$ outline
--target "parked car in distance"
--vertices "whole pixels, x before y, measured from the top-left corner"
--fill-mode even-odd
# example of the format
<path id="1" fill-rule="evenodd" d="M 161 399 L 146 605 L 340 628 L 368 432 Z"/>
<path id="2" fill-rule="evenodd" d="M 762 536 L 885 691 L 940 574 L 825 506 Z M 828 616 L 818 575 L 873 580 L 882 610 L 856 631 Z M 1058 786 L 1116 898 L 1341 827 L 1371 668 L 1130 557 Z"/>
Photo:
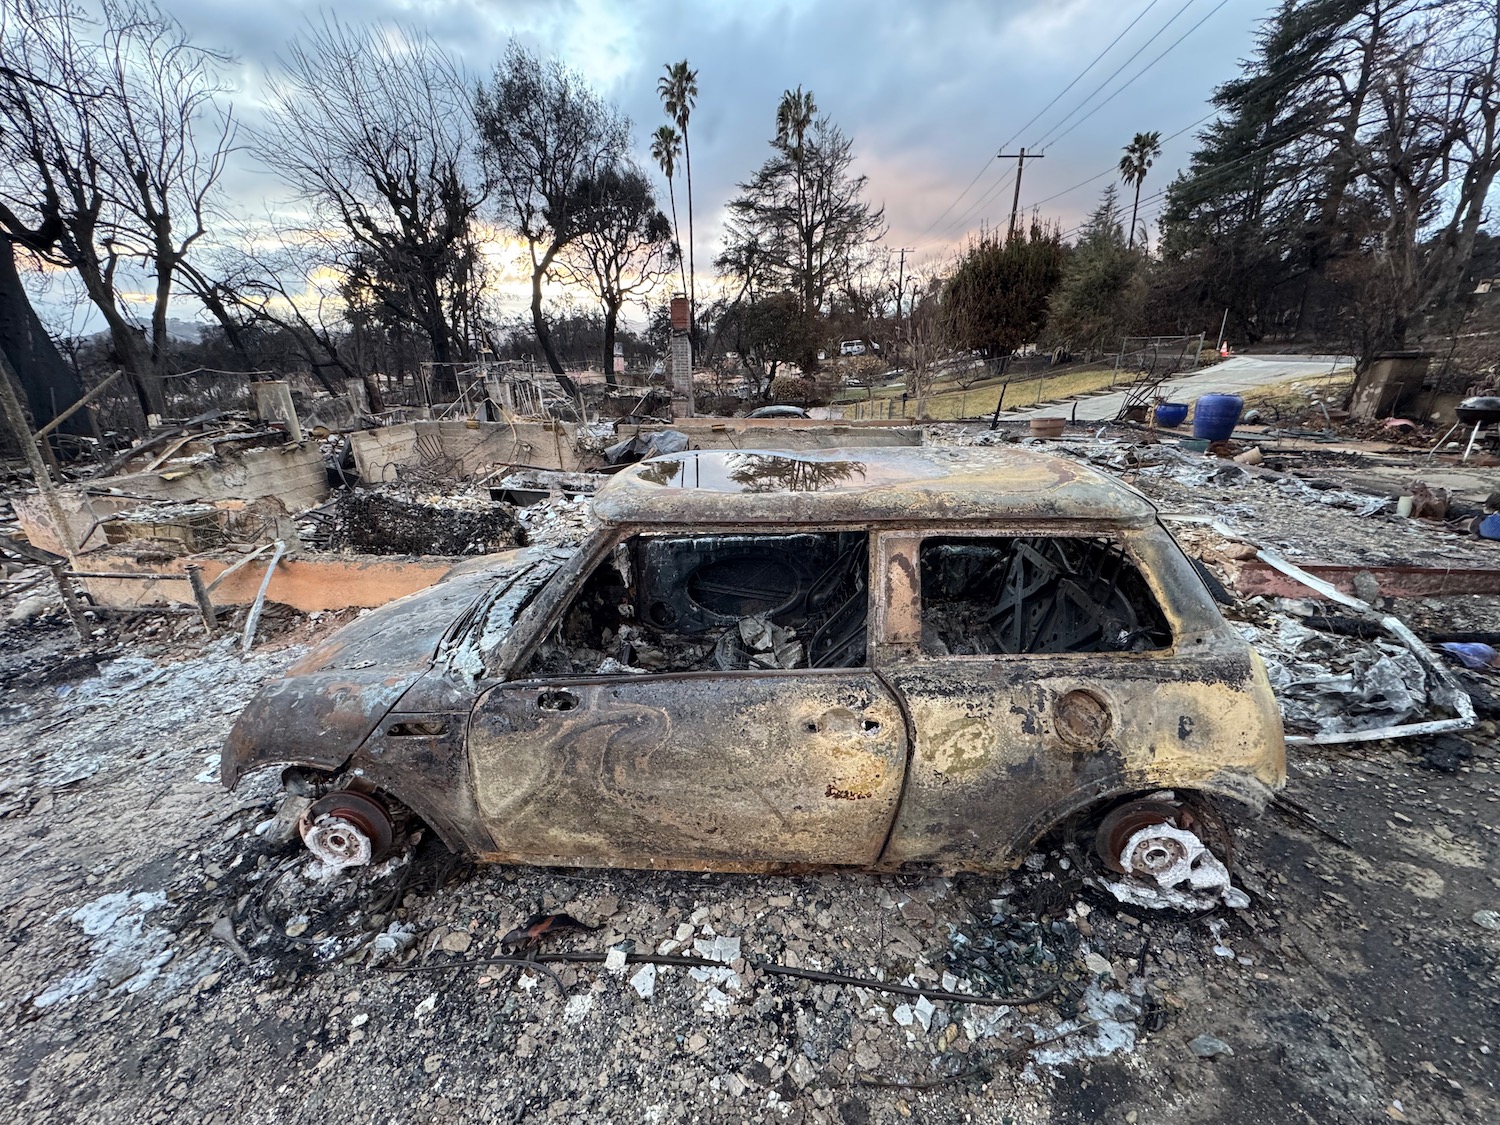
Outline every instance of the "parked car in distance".
<path id="1" fill-rule="evenodd" d="M 765 418 L 798 418 L 805 419 L 810 417 L 808 413 L 804 408 L 791 405 L 780 404 L 760 407 L 749 412 L 745 417 L 752 419 Z"/>
<path id="2" fill-rule="evenodd" d="M 484 861 L 553 865 L 740 871 L 830 868 L 1000 871 L 1015 866 L 1047 830 L 1070 818 L 1107 811 L 1132 841 L 1164 791 L 1219 795 L 1257 806 L 1285 779 L 1282 727 L 1263 664 L 1219 613 L 1201 579 L 1141 494 L 1074 461 L 1012 449 L 917 447 L 794 452 L 702 450 L 657 457 L 619 472 L 595 495 L 598 530 L 580 551 L 534 546 L 464 562 L 436 585 L 360 616 L 263 691 L 242 712 L 222 751 L 222 781 L 232 789 L 248 771 L 278 765 L 292 790 L 317 800 L 303 816 L 304 839 L 326 862 L 364 863 L 390 845 L 392 825 L 415 813 L 452 849 Z"/>

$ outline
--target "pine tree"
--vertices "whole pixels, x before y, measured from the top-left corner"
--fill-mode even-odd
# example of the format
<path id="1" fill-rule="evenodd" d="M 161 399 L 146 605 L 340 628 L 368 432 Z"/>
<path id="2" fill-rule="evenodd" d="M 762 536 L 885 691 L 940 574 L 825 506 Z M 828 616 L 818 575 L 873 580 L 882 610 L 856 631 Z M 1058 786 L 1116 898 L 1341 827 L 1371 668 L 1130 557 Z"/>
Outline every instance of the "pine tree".
<path id="1" fill-rule="evenodd" d="M 1120 338 L 1135 330 L 1142 315 L 1146 290 L 1142 257 L 1127 244 L 1116 188 L 1112 184 L 1102 195 L 1101 200 L 1081 232 L 1079 241 L 1070 255 L 1059 285 L 1049 301 L 1048 338 L 1087 352 L 1107 352 Z"/>

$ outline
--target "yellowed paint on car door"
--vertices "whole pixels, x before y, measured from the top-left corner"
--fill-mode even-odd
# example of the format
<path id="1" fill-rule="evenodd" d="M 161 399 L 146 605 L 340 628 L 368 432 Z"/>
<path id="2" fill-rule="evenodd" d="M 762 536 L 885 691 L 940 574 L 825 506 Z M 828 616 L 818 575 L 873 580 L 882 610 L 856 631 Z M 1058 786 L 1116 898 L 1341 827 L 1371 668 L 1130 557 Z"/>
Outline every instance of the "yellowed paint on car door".
<path id="1" fill-rule="evenodd" d="M 787 866 L 870 865 L 880 854 L 898 805 L 907 754 L 906 726 L 896 700 L 869 669 L 600 676 L 515 682 L 494 687 L 479 700 L 469 725 L 469 754 L 475 795 L 501 861 L 679 869 L 752 870 Z"/>

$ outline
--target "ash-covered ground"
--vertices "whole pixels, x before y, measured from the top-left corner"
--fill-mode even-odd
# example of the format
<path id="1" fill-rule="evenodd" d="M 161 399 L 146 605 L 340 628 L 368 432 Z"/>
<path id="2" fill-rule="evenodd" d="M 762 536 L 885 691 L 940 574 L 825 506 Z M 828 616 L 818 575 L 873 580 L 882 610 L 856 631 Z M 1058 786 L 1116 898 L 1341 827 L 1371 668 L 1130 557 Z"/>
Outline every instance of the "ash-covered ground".
<path id="1" fill-rule="evenodd" d="M 109 622 L 82 646 L 55 607 L 0 629 L 0 953 L 0 1061 L 17 1121 L 506 1121 L 1067 1122 L 1474 1122 L 1500 1120 L 1500 864 L 1495 705 L 1474 675 L 1481 726 L 1449 743 L 1418 739 L 1293 750 L 1287 808 L 1233 821 L 1232 870 L 1252 905 L 1196 917 L 1124 908 L 1087 881 L 1087 858 L 1059 836 L 1010 877 L 900 877 L 837 873 L 791 878 L 467 866 L 427 839 L 405 857 L 357 877 L 317 878 L 296 841 L 277 839 L 275 778 L 256 778 L 231 795 L 217 784 L 217 747 L 247 698 L 342 620 L 268 611 L 261 646 L 246 660 L 229 640 L 206 645 L 187 617 Z M 1220 516 L 1232 504 L 1289 555 L 1325 559 L 1360 548 L 1394 559 L 1451 549 L 1434 528 L 1294 496 L 1257 477 L 1200 484 L 1123 468 L 1165 507 Z M 471 962 L 506 954 L 500 939 L 529 917 L 562 912 L 589 927 L 548 937 L 543 952 L 693 954 L 721 962 L 715 968 L 552 963 L 555 973 Z M 769 974 L 766 964 L 1004 998 L 1043 997 L 1012 1005 L 934 1000 Z M 1492 628 L 1494 598 L 1397 604 L 1417 629 Z M 1492 566 L 1494 546 L 1452 538 L 1451 548 Z M 1263 604 L 1230 609 L 1252 623 L 1283 608 Z"/>

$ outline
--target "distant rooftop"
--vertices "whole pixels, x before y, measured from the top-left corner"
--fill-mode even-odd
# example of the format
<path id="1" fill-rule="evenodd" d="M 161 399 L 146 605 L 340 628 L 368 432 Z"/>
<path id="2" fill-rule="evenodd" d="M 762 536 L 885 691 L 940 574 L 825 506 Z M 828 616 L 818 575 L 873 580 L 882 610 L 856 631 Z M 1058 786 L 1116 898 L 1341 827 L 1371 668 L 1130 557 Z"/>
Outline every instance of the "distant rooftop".
<path id="1" fill-rule="evenodd" d="M 745 450 L 701 450 L 656 457 L 621 472 L 597 492 L 594 511 L 605 521 L 628 524 L 855 523 L 1071 520 L 1140 524 L 1155 520 L 1155 509 L 1136 491 L 1071 459 L 1014 448 L 974 447 L 864 447 L 817 451 Z"/>

